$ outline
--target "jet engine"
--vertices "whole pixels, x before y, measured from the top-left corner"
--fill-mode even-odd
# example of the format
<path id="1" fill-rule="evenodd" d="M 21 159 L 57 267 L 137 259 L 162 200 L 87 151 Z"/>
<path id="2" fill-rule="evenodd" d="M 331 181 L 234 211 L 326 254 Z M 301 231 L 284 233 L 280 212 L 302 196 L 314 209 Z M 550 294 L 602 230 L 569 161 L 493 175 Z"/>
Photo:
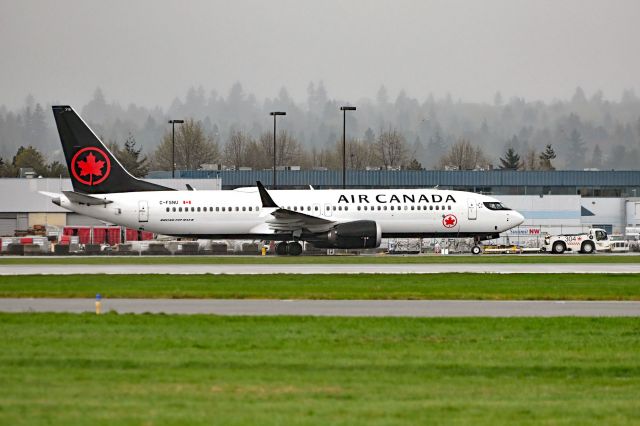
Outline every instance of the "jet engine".
<path id="1" fill-rule="evenodd" d="M 362 220 L 339 224 L 325 233 L 317 235 L 308 239 L 315 247 L 322 248 L 356 249 L 359 248 L 375 248 L 380 246 L 382 232 L 380 226 L 374 221 Z"/>

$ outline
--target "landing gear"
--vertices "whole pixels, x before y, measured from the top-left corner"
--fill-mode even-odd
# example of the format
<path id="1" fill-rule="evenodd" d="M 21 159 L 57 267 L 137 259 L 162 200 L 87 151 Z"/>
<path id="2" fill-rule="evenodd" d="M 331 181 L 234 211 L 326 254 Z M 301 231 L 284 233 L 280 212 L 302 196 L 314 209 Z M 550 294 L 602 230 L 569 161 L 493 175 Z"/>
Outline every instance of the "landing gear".
<path id="1" fill-rule="evenodd" d="M 275 250 L 277 255 L 287 255 L 288 253 L 288 247 L 286 242 L 281 242 L 276 245 Z"/>
<path id="2" fill-rule="evenodd" d="M 474 255 L 478 255 L 482 254 L 483 251 L 481 246 L 480 245 L 480 238 L 476 236 L 475 238 L 474 236 L 474 245 L 471 250 L 471 253 Z"/>
<path id="3" fill-rule="evenodd" d="M 277 255 L 286 255 L 297 256 L 301 254 L 303 250 L 302 245 L 298 242 L 281 242 L 276 245 L 275 249 Z"/>
<path id="4" fill-rule="evenodd" d="M 292 256 L 297 256 L 301 254 L 303 249 L 301 244 L 298 242 L 289 242 L 287 246 L 288 250 L 288 254 Z"/>

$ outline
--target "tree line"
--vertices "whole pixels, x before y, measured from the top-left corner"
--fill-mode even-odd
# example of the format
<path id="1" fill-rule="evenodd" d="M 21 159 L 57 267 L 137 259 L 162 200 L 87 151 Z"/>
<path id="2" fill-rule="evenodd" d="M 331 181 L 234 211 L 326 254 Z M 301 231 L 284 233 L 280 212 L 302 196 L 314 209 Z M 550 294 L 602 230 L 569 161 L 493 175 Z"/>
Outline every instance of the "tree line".
<path id="1" fill-rule="evenodd" d="M 439 99 L 430 94 L 420 100 L 401 91 L 393 99 L 383 86 L 373 99 L 364 98 L 352 103 L 359 109 L 347 114 L 347 167 L 352 169 L 375 168 L 443 168 L 460 169 L 502 167 L 502 161 L 510 150 L 519 157 L 517 169 L 533 170 L 554 167 L 560 169 L 640 169 L 640 100 L 632 90 L 626 90 L 618 100 L 607 99 L 601 91 L 588 96 L 578 87 L 572 99 L 549 102 L 529 101 L 516 97 L 506 100 L 498 92 L 491 103 L 468 103 L 448 95 Z M 206 148 L 199 153 L 180 148 L 176 150 L 176 168 L 197 168 L 206 163 L 216 163 L 235 168 L 246 167 L 257 169 L 270 167 L 272 159 L 272 122 L 268 111 L 285 110 L 288 116 L 278 119 L 278 164 L 283 165 L 298 165 L 304 168 L 323 167 L 334 169 L 342 166 L 342 117 L 338 108 L 351 102 L 330 98 L 322 82 L 309 84 L 305 102 L 295 102 L 283 87 L 275 98 L 258 100 L 237 83 L 224 95 L 214 91 L 207 92 L 201 87 L 190 89 L 183 98 L 176 98 L 168 108 L 129 105 L 124 107 L 115 101 L 108 101 L 103 92 L 98 88 L 89 102 L 78 110 L 104 141 L 123 145 L 132 134 L 150 169 L 171 169 L 171 160 L 167 155 L 168 119 L 186 119 L 191 124 L 175 126 L 179 135 L 185 132 L 185 140 L 203 140 Z M 0 107 L 0 156 L 9 164 L 19 147 L 32 147 L 42 152 L 48 162 L 64 162 L 50 109 L 29 96 L 22 107 L 15 110 Z M 550 144 L 555 157 L 544 161 L 539 158 Z"/>

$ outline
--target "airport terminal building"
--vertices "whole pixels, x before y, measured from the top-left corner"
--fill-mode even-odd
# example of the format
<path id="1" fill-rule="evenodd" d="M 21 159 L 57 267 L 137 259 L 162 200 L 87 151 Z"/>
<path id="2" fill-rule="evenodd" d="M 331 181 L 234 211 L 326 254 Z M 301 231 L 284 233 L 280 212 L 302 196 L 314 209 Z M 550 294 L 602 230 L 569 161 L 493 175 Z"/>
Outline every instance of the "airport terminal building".
<path id="1" fill-rule="evenodd" d="M 545 233 L 577 233 L 593 226 L 600 227 L 614 234 L 623 234 L 630 228 L 640 228 L 640 171 L 390 171 L 348 171 L 346 179 L 348 188 L 406 188 L 433 187 L 481 193 L 495 196 L 508 206 L 522 213 L 526 219 L 525 223 L 502 235 L 502 243 L 535 242 Z M 42 195 L 38 191 L 57 192 L 72 189 L 69 179 L 0 179 L 0 236 L 9 236 L 37 225 L 52 226 L 105 226 L 100 221 L 73 213 L 53 204 L 49 198 Z M 187 184 L 196 189 L 216 190 L 252 186 L 259 180 L 269 187 L 273 177 L 270 170 L 210 171 L 177 171 L 178 179 L 170 179 L 170 172 L 152 172 L 150 181 L 177 189 L 186 189 Z M 310 184 L 315 189 L 341 188 L 342 183 L 342 171 L 324 170 L 277 170 L 278 188 L 308 188 Z"/>

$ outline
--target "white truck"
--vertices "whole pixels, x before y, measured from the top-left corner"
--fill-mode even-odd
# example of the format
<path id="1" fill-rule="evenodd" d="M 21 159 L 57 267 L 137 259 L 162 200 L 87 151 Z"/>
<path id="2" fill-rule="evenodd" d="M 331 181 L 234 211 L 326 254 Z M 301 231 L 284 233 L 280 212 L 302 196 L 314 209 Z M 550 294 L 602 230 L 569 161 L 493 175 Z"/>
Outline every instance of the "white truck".
<path id="1" fill-rule="evenodd" d="M 576 251 L 581 253 L 590 254 L 599 251 L 609 251 L 611 248 L 611 241 L 605 230 L 597 228 L 590 228 L 587 233 L 575 234 L 545 235 L 544 244 L 540 251 L 557 254 L 561 254 L 567 251 Z"/>

